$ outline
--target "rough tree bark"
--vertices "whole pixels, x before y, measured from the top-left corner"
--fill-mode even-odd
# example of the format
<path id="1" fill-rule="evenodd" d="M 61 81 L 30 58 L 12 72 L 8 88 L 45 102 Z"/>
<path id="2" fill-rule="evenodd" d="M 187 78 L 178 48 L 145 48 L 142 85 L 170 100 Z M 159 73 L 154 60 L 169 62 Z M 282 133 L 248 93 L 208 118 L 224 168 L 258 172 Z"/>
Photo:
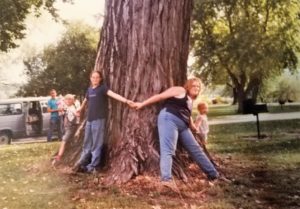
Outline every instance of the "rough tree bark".
<path id="1" fill-rule="evenodd" d="M 106 0 L 106 11 L 104 23 L 101 33 L 100 42 L 96 60 L 95 68 L 103 72 L 106 82 L 111 90 L 135 101 L 141 101 L 174 85 L 181 85 L 185 82 L 188 53 L 190 26 L 190 20 L 192 9 L 192 0 Z M 153 105 L 138 111 L 130 109 L 119 102 L 110 99 L 106 139 L 108 140 L 107 163 L 108 168 L 107 183 L 124 183 L 136 175 L 147 173 L 153 174 L 159 172 L 159 156 L 156 120 L 160 105 Z M 186 177 L 180 165 L 175 161 L 175 173 L 182 178 Z"/>

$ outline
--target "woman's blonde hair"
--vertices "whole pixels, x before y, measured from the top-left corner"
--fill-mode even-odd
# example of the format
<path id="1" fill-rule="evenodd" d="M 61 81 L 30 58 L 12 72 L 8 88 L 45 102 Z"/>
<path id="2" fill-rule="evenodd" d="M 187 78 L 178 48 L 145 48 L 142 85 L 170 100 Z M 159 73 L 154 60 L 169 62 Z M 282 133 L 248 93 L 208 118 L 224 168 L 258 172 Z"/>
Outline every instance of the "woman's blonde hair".
<path id="1" fill-rule="evenodd" d="M 188 79 L 184 85 L 184 89 L 185 87 L 186 91 L 189 91 L 191 89 L 194 82 L 198 82 L 200 87 L 200 93 L 201 93 L 203 89 L 203 85 L 201 79 L 194 77 L 196 78 L 192 78 Z"/>

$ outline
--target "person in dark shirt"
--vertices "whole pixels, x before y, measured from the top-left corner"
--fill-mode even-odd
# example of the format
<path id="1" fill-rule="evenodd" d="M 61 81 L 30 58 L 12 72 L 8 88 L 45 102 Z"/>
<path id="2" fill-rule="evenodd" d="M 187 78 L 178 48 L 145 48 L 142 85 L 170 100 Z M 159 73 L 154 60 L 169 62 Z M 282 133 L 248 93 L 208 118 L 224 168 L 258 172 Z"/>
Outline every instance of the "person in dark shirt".
<path id="1" fill-rule="evenodd" d="M 196 130 L 191 117 L 192 107 L 192 103 L 197 97 L 200 92 L 202 84 L 200 79 L 192 78 L 187 81 L 184 87 L 176 86 L 170 88 L 159 94 L 153 96 L 142 102 L 137 102 L 133 105 L 136 109 L 140 109 L 150 104 L 165 100 L 164 108 L 160 112 L 158 118 L 158 127 L 160 146 L 160 165 L 161 181 L 164 183 L 172 183 L 172 158 L 175 154 L 178 139 L 178 137 L 181 143 L 198 165 L 204 172 L 207 176 L 209 180 L 214 180 L 218 178 L 219 174 L 200 146 L 195 139 L 190 128 Z"/>
<path id="2" fill-rule="evenodd" d="M 79 170 L 89 172 L 93 172 L 99 164 L 101 159 L 101 153 L 104 140 L 104 133 L 105 125 L 108 109 L 108 96 L 119 101 L 124 103 L 130 106 L 133 102 L 111 91 L 103 81 L 103 77 L 99 71 L 93 71 L 90 76 L 91 84 L 86 93 L 86 96 L 81 106 L 78 110 L 79 115 L 87 103 L 87 120 L 85 129 L 85 133 L 83 145 L 83 149 L 79 161 L 75 164 L 74 168 L 75 172 Z M 87 161 L 89 164 L 85 165 Z M 88 159 L 91 158 L 91 160 Z"/>

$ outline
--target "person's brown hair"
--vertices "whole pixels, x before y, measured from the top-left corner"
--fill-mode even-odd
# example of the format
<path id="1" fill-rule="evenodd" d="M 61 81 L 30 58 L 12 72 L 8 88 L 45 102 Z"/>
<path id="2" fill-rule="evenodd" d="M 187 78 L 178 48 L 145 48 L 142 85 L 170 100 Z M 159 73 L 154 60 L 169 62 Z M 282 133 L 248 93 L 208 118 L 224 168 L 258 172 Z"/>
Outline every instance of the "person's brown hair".
<path id="1" fill-rule="evenodd" d="M 49 92 L 49 94 L 54 91 L 54 92 L 58 93 L 57 92 L 55 89 L 51 89 Z"/>
<path id="2" fill-rule="evenodd" d="M 97 73 L 100 77 L 101 80 L 103 80 L 102 72 L 97 70 L 92 70 L 90 74 L 90 78 L 91 77 L 93 73 Z"/>

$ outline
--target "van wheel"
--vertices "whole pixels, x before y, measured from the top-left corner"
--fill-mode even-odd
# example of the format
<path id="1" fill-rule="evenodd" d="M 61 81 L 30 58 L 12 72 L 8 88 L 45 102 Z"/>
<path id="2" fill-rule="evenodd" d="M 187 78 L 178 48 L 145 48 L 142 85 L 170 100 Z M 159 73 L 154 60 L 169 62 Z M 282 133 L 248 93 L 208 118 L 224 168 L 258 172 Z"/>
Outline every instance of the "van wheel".
<path id="1" fill-rule="evenodd" d="M 4 132 L 3 132 L 1 133 L 0 134 L 0 145 L 6 144 L 10 144 L 11 142 L 11 138 L 9 134 Z"/>

